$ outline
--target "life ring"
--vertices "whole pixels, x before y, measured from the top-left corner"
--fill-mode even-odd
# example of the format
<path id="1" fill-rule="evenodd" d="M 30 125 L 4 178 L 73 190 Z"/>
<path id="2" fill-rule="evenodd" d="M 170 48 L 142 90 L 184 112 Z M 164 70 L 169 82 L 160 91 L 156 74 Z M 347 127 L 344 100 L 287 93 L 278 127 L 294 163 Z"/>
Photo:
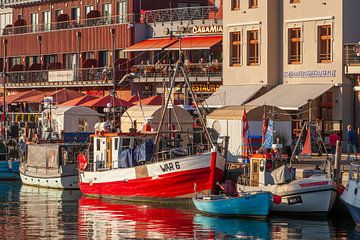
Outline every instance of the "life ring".
<path id="1" fill-rule="evenodd" d="M 77 158 L 78 162 L 78 167 L 80 171 L 84 171 L 86 168 L 88 164 L 88 160 L 86 155 L 81 153 L 82 154 L 79 154 Z"/>

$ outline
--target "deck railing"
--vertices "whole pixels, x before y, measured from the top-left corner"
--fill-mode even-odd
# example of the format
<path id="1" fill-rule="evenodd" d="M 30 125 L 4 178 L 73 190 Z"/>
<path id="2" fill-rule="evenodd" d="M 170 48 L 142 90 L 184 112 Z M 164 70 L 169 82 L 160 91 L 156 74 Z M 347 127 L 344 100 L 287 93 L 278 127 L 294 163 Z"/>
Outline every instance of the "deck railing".
<path id="1" fill-rule="evenodd" d="M 222 78 L 222 63 L 207 64 L 209 63 L 191 63 L 184 66 L 186 70 L 189 78 L 206 78 L 210 81 L 213 78 Z M 169 67 L 169 64 L 148 64 L 146 65 L 136 65 L 131 68 L 131 72 L 135 73 L 142 78 L 150 79 L 155 78 L 169 78 L 173 71 L 174 66 Z M 183 77 L 182 73 L 179 73 L 179 77 Z"/>
<path id="2" fill-rule="evenodd" d="M 199 20 L 212 19 L 210 18 L 216 19 L 218 11 L 218 8 L 214 6 L 202 6 L 198 7 L 173 8 L 155 10 L 147 11 L 143 14 L 143 21 L 147 23 L 165 22 L 186 21 Z"/>
<path id="3" fill-rule="evenodd" d="M 112 24 L 130 24 L 134 22 L 134 15 L 130 14 L 128 15 L 108 16 L 96 18 L 81 19 L 75 20 L 56 22 L 41 24 L 18 26 L 9 25 L 2 29 L 1 30 L 2 35 L 14 35 L 19 34 L 34 33 L 56 31 L 68 29 L 81 28 L 98 26 L 102 26 Z"/>
<path id="4" fill-rule="evenodd" d="M 70 85 L 74 84 L 78 84 L 80 82 L 88 84 L 112 84 L 113 80 L 113 68 L 109 67 L 103 67 L 99 68 L 83 68 L 72 70 L 66 70 L 62 69 L 56 70 L 47 70 L 25 71 L 15 71 L 7 72 L 7 78 L 6 82 L 8 87 L 12 86 L 33 85 L 41 85 L 45 86 L 49 84 L 66 83 Z M 123 72 L 115 68 L 115 79 L 120 79 L 123 74 Z M 56 76 L 52 78 L 51 74 L 56 75 L 57 72 L 65 73 L 66 77 Z"/>

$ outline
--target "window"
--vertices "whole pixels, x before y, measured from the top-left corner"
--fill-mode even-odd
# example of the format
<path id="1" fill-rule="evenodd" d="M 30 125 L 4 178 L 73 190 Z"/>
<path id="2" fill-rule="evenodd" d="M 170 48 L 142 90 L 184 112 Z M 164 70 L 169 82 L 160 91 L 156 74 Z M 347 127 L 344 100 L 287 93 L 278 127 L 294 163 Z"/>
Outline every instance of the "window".
<path id="1" fill-rule="evenodd" d="M 108 51 L 99 51 L 99 59 L 98 66 L 101 67 L 110 66 L 111 60 L 110 52 Z"/>
<path id="2" fill-rule="evenodd" d="M 123 23 L 126 22 L 127 8 L 127 2 L 125 1 L 121 1 L 117 2 L 117 9 L 118 21 L 119 23 Z"/>
<path id="3" fill-rule="evenodd" d="M 85 13 L 85 17 L 87 17 L 87 15 L 90 11 L 94 10 L 94 9 L 93 5 L 89 5 L 84 7 Z"/>
<path id="4" fill-rule="evenodd" d="M 43 17 L 44 31 L 50 31 L 51 29 L 51 13 L 50 11 L 47 11 L 43 12 Z"/>
<path id="5" fill-rule="evenodd" d="M 290 0 L 291 5 L 292 4 L 299 3 L 302 1 L 300 0 Z"/>
<path id="6" fill-rule="evenodd" d="M 252 30 L 247 32 L 248 58 L 247 64 L 250 65 L 258 65 L 259 63 L 259 37 L 258 30 Z"/>
<path id="7" fill-rule="evenodd" d="M 240 0 L 231 0 L 231 10 L 240 10 Z"/>
<path id="8" fill-rule="evenodd" d="M 63 57 L 63 62 L 65 69 L 75 69 L 76 67 L 76 63 L 77 57 L 76 59 L 77 54 L 75 53 L 67 53 L 69 54 L 64 54 Z"/>
<path id="9" fill-rule="evenodd" d="M 257 8 L 258 6 L 258 0 L 249 0 L 249 8 Z"/>
<path id="10" fill-rule="evenodd" d="M 100 139 L 96 139 L 96 144 L 97 148 L 96 146 L 96 151 L 100 151 L 100 147 L 101 143 L 100 145 Z"/>
<path id="11" fill-rule="evenodd" d="M 119 146 L 119 138 L 115 138 L 114 141 L 115 139 L 114 144 L 114 150 L 117 151 Z"/>
<path id="12" fill-rule="evenodd" d="M 38 17 L 38 13 L 31 13 L 31 28 L 32 32 L 36 32 L 38 31 L 38 27 L 39 21 L 38 23 L 39 18 Z"/>
<path id="13" fill-rule="evenodd" d="M 102 16 L 109 21 L 111 21 L 111 4 L 109 3 L 105 3 L 107 4 L 103 4 L 103 9 L 102 9 L 103 11 Z"/>
<path id="14" fill-rule="evenodd" d="M 231 56 L 230 63 L 231 66 L 240 66 L 241 64 L 241 32 L 233 32 L 231 33 L 230 34 L 230 39 L 231 43 L 230 56 Z"/>
<path id="15" fill-rule="evenodd" d="M 55 21 L 57 21 L 58 16 L 62 14 L 63 14 L 63 10 L 59 9 L 58 9 L 56 10 L 55 11 Z"/>
<path id="16" fill-rule="evenodd" d="M 288 30 L 289 36 L 289 44 L 288 59 L 288 63 L 291 64 L 300 64 L 302 59 L 301 53 L 302 53 L 301 34 L 301 28 L 292 28 Z"/>
<path id="17" fill-rule="evenodd" d="M 319 26 L 318 29 L 318 62 L 323 63 L 331 62 L 332 60 L 332 38 L 331 25 L 325 25 L 323 26 Z"/>
<path id="18" fill-rule="evenodd" d="M 4 14 L 0 14 L 0 29 L 4 29 L 7 25 L 11 25 L 12 23 L 12 14 L 10 13 L 6 13 Z M 0 33 L 1 35 L 2 33 L 2 32 Z"/>
<path id="19" fill-rule="evenodd" d="M 71 8 L 71 20 L 76 21 L 78 24 L 80 21 L 80 8 L 78 7 L 73 7 L 75 8 Z"/>

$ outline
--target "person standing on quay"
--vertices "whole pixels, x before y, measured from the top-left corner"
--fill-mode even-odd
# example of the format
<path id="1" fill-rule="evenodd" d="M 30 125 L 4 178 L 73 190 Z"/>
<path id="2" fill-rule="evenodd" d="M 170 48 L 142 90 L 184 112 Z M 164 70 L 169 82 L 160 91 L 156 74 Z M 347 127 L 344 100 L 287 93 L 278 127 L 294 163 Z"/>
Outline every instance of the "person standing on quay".
<path id="1" fill-rule="evenodd" d="M 339 141 L 340 141 L 340 137 L 338 135 L 336 131 L 332 130 L 332 132 L 329 137 L 330 146 L 331 148 L 332 158 L 334 159 L 335 154 L 336 150 L 336 142 Z"/>
<path id="2" fill-rule="evenodd" d="M 348 125 L 347 128 L 347 149 L 348 159 L 350 159 L 350 151 L 353 151 L 355 155 L 355 159 L 357 162 L 357 148 L 356 150 L 357 138 L 356 133 L 353 129 L 351 125 Z"/>

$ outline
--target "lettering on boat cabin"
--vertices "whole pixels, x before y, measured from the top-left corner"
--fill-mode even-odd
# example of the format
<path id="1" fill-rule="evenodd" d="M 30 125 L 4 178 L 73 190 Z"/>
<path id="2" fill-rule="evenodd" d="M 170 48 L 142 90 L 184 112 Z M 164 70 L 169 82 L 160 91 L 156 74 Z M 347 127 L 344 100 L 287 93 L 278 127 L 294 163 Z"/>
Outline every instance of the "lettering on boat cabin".
<path id="1" fill-rule="evenodd" d="M 171 163 L 173 162 L 167 163 L 160 165 L 160 167 L 162 171 L 163 172 L 167 172 L 174 171 L 181 168 L 180 164 L 177 160 L 177 162 Z"/>

